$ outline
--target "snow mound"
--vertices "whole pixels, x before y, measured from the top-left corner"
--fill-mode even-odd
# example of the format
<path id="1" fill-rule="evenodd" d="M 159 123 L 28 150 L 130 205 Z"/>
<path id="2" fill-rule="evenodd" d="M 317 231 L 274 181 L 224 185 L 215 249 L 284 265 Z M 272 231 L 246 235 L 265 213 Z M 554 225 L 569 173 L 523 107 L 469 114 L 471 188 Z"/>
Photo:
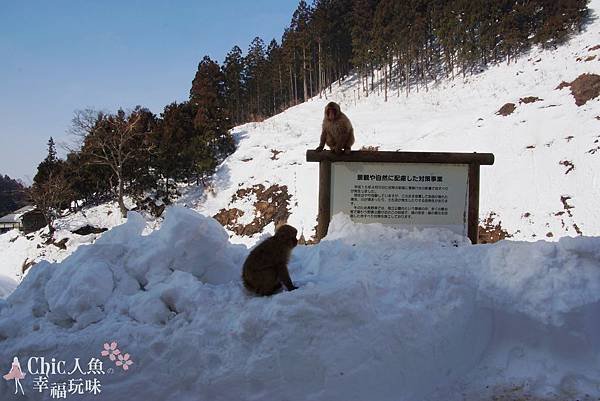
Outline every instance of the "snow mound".
<path id="1" fill-rule="evenodd" d="M 546 397 L 600 393 L 600 290 L 600 238 L 581 238 L 532 243 L 501 242 L 495 245 L 469 246 L 465 239 L 445 230 L 406 231 L 352 223 L 345 215 L 334 216 L 328 237 L 318 245 L 295 248 L 290 265 L 291 277 L 301 288 L 266 298 L 248 297 L 239 282 L 240 269 L 248 250 L 244 245 L 232 245 L 222 227 L 216 221 L 184 208 L 168 208 L 163 226 L 149 235 L 143 235 L 144 219 L 132 212 L 127 223 L 106 233 L 92 245 L 82 246 L 60 264 L 38 263 L 0 307 L 0 362 L 8 367 L 15 354 L 22 360 L 35 356 L 68 360 L 100 356 L 103 344 L 114 340 L 128 351 L 134 362 L 130 369 L 101 377 L 103 395 L 117 399 L 179 400 L 200 399 L 223 400 L 462 400 L 464 394 L 490 395 L 494 386 L 527 384 L 529 392 Z M 31 394 L 35 375 L 28 375 L 22 383 Z M 13 392 L 12 384 L 2 380 L 0 394 Z"/>
<path id="2" fill-rule="evenodd" d="M 17 282 L 12 279 L 12 278 L 1 275 L 0 276 L 0 299 L 7 297 L 10 293 L 12 293 L 17 286 Z"/>

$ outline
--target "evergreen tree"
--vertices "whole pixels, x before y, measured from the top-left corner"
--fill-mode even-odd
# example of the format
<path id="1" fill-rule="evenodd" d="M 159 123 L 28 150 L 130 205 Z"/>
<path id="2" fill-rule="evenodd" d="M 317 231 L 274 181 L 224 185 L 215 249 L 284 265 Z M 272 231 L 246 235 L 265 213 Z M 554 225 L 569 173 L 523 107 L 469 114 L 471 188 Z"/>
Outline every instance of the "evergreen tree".
<path id="1" fill-rule="evenodd" d="M 59 170 L 59 164 L 56 152 L 55 143 L 52 137 L 50 137 L 47 143 L 48 150 L 46 156 L 42 162 L 38 166 L 36 174 L 33 180 L 34 184 L 37 183 L 42 183 L 48 180 L 49 176 L 55 171 Z"/>
<path id="2" fill-rule="evenodd" d="M 226 56 L 222 69 L 223 70 L 225 97 L 225 102 L 229 105 L 229 109 L 231 114 L 232 123 L 237 124 L 243 122 L 246 115 L 244 114 L 243 103 L 244 89 L 243 74 L 245 67 L 241 49 L 237 46 L 234 46 Z"/>
<path id="3" fill-rule="evenodd" d="M 7 175 L 2 176 L 0 173 L 0 216 L 10 213 L 26 205 L 26 203 L 28 192 L 26 187 L 20 182 L 11 178 Z"/>
<path id="4" fill-rule="evenodd" d="M 208 175 L 212 174 L 214 164 L 233 152 L 235 146 L 229 130 L 232 126 L 228 111 L 225 106 L 225 83 L 223 74 L 219 66 L 206 55 L 198 66 L 198 70 L 192 84 L 192 88 L 190 92 L 190 101 L 194 115 L 194 123 L 195 133 L 189 155 L 192 165 L 193 173 L 197 181 L 203 180 Z"/>
<path id="5" fill-rule="evenodd" d="M 265 68 L 266 58 L 264 41 L 259 37 L 255 37 L 251 43 L 244 61 L 245 66 L 244 75 L 244 79 L 248 96 L 250 111 L 249 116 L 251 120 L 261 119 L 264 114 L 264 105 L 263 98 L 266 91 L 264 90 Z"/>
<path id="6" fill-rule="evenodd" d="M 372 72 L 372 43 L 373 23 L 374 13 L 376 8 L 377 2 L 373 0 L 354 0 L 352 11 L 352 46 L 353 54 L 352 63 L 358 68 L 362 78 L 361 83 L 366 95 L 369 93 L 368 82 L 365 85 L 365 81 Z"/>

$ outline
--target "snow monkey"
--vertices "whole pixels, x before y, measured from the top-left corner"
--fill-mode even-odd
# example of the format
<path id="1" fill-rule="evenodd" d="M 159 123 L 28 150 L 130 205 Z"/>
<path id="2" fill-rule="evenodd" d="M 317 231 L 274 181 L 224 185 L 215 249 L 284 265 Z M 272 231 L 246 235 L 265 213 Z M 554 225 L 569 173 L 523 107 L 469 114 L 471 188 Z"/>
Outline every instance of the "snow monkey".
<path id="1" fill-rule="evenodd" d="M 322 131 L 319 145 L 316 149 L 316 151 L 322 151 L 326 143 L 333 152 L 338 154 L 341 153 L 350 154 L 352 144 L 353 146 L 355 139 L 352 124 L 348 118 L 341 110 L 339 105 L 334 102 L 329 102 L 325 108 L 322 126 Z"/>
<path id="2" fill-rule="evenodd" d="M 245 260 L 243 267 L 242 277 L 245 288 L 249 291 L 262 296 L 268 296 L 273 294 L 280 290 L 283 283 L 289 292 L 296 289 L 289 275 L 287 265 L 293 248 L 297 245 L 298 241 L 296 238 L 297 230 L 293 227 L 289 225 L 283 225 L 276 230 L 275 235 L 267 239 L 254 248 Z"/>

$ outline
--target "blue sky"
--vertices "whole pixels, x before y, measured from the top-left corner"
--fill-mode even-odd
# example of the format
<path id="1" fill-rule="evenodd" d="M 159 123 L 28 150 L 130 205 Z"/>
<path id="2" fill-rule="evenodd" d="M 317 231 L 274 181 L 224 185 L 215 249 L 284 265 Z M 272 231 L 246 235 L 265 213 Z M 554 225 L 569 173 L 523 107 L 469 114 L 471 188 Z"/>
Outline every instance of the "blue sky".
<path id="1" fill-rule="evenodd" d="M 45 156 L 47 139 L 52 135 L 58 143 L 70 140 L 66 133 L 75 109 L 87 108 L 114 110 L 119 107 L 130 108 L 140 104 L 158 114 L 167 103 L 186 99 L 198 63 L 205 54 L 221 63 L 227 51 L 237 44 L 245 52 L 251 40 L 260 35 L 267 43 L 273 38 L 279 40 L 297 5 L 298 0 L 219 1 L 106 1 L 58 0 L 20 1 L 0 0 L 0 173 L 29 182 L 35 173 L 37 165 Z"/>

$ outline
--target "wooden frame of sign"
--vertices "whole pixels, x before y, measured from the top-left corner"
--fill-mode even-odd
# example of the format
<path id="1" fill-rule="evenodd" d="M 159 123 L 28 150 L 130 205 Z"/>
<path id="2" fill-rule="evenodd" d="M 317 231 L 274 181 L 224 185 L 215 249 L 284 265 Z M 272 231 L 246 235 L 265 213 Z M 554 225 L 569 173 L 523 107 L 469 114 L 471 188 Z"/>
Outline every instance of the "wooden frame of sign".
<path id="1" fill-rule="evenodd" d="M 494 165 L 494 155 L 490 153 L 453 153 L 431 152 L 400 152 L 378 151 L 353 151 L 349 154 L 335 154 L 330 151 L 323 151 L 307 150 L 306 155 L 307 162 L 319 162 L 319 190 L 317 240 L 319 241 L 326 236 L 331 218 L 332 182 L 332 163 L 338 162 L 355 163 L 386 163 L 439 164 L 468 165 L 468 205 L 467 234 L 473 244 L 478 243 L 479 211 L 479 193 L 480 165 Z"/>

